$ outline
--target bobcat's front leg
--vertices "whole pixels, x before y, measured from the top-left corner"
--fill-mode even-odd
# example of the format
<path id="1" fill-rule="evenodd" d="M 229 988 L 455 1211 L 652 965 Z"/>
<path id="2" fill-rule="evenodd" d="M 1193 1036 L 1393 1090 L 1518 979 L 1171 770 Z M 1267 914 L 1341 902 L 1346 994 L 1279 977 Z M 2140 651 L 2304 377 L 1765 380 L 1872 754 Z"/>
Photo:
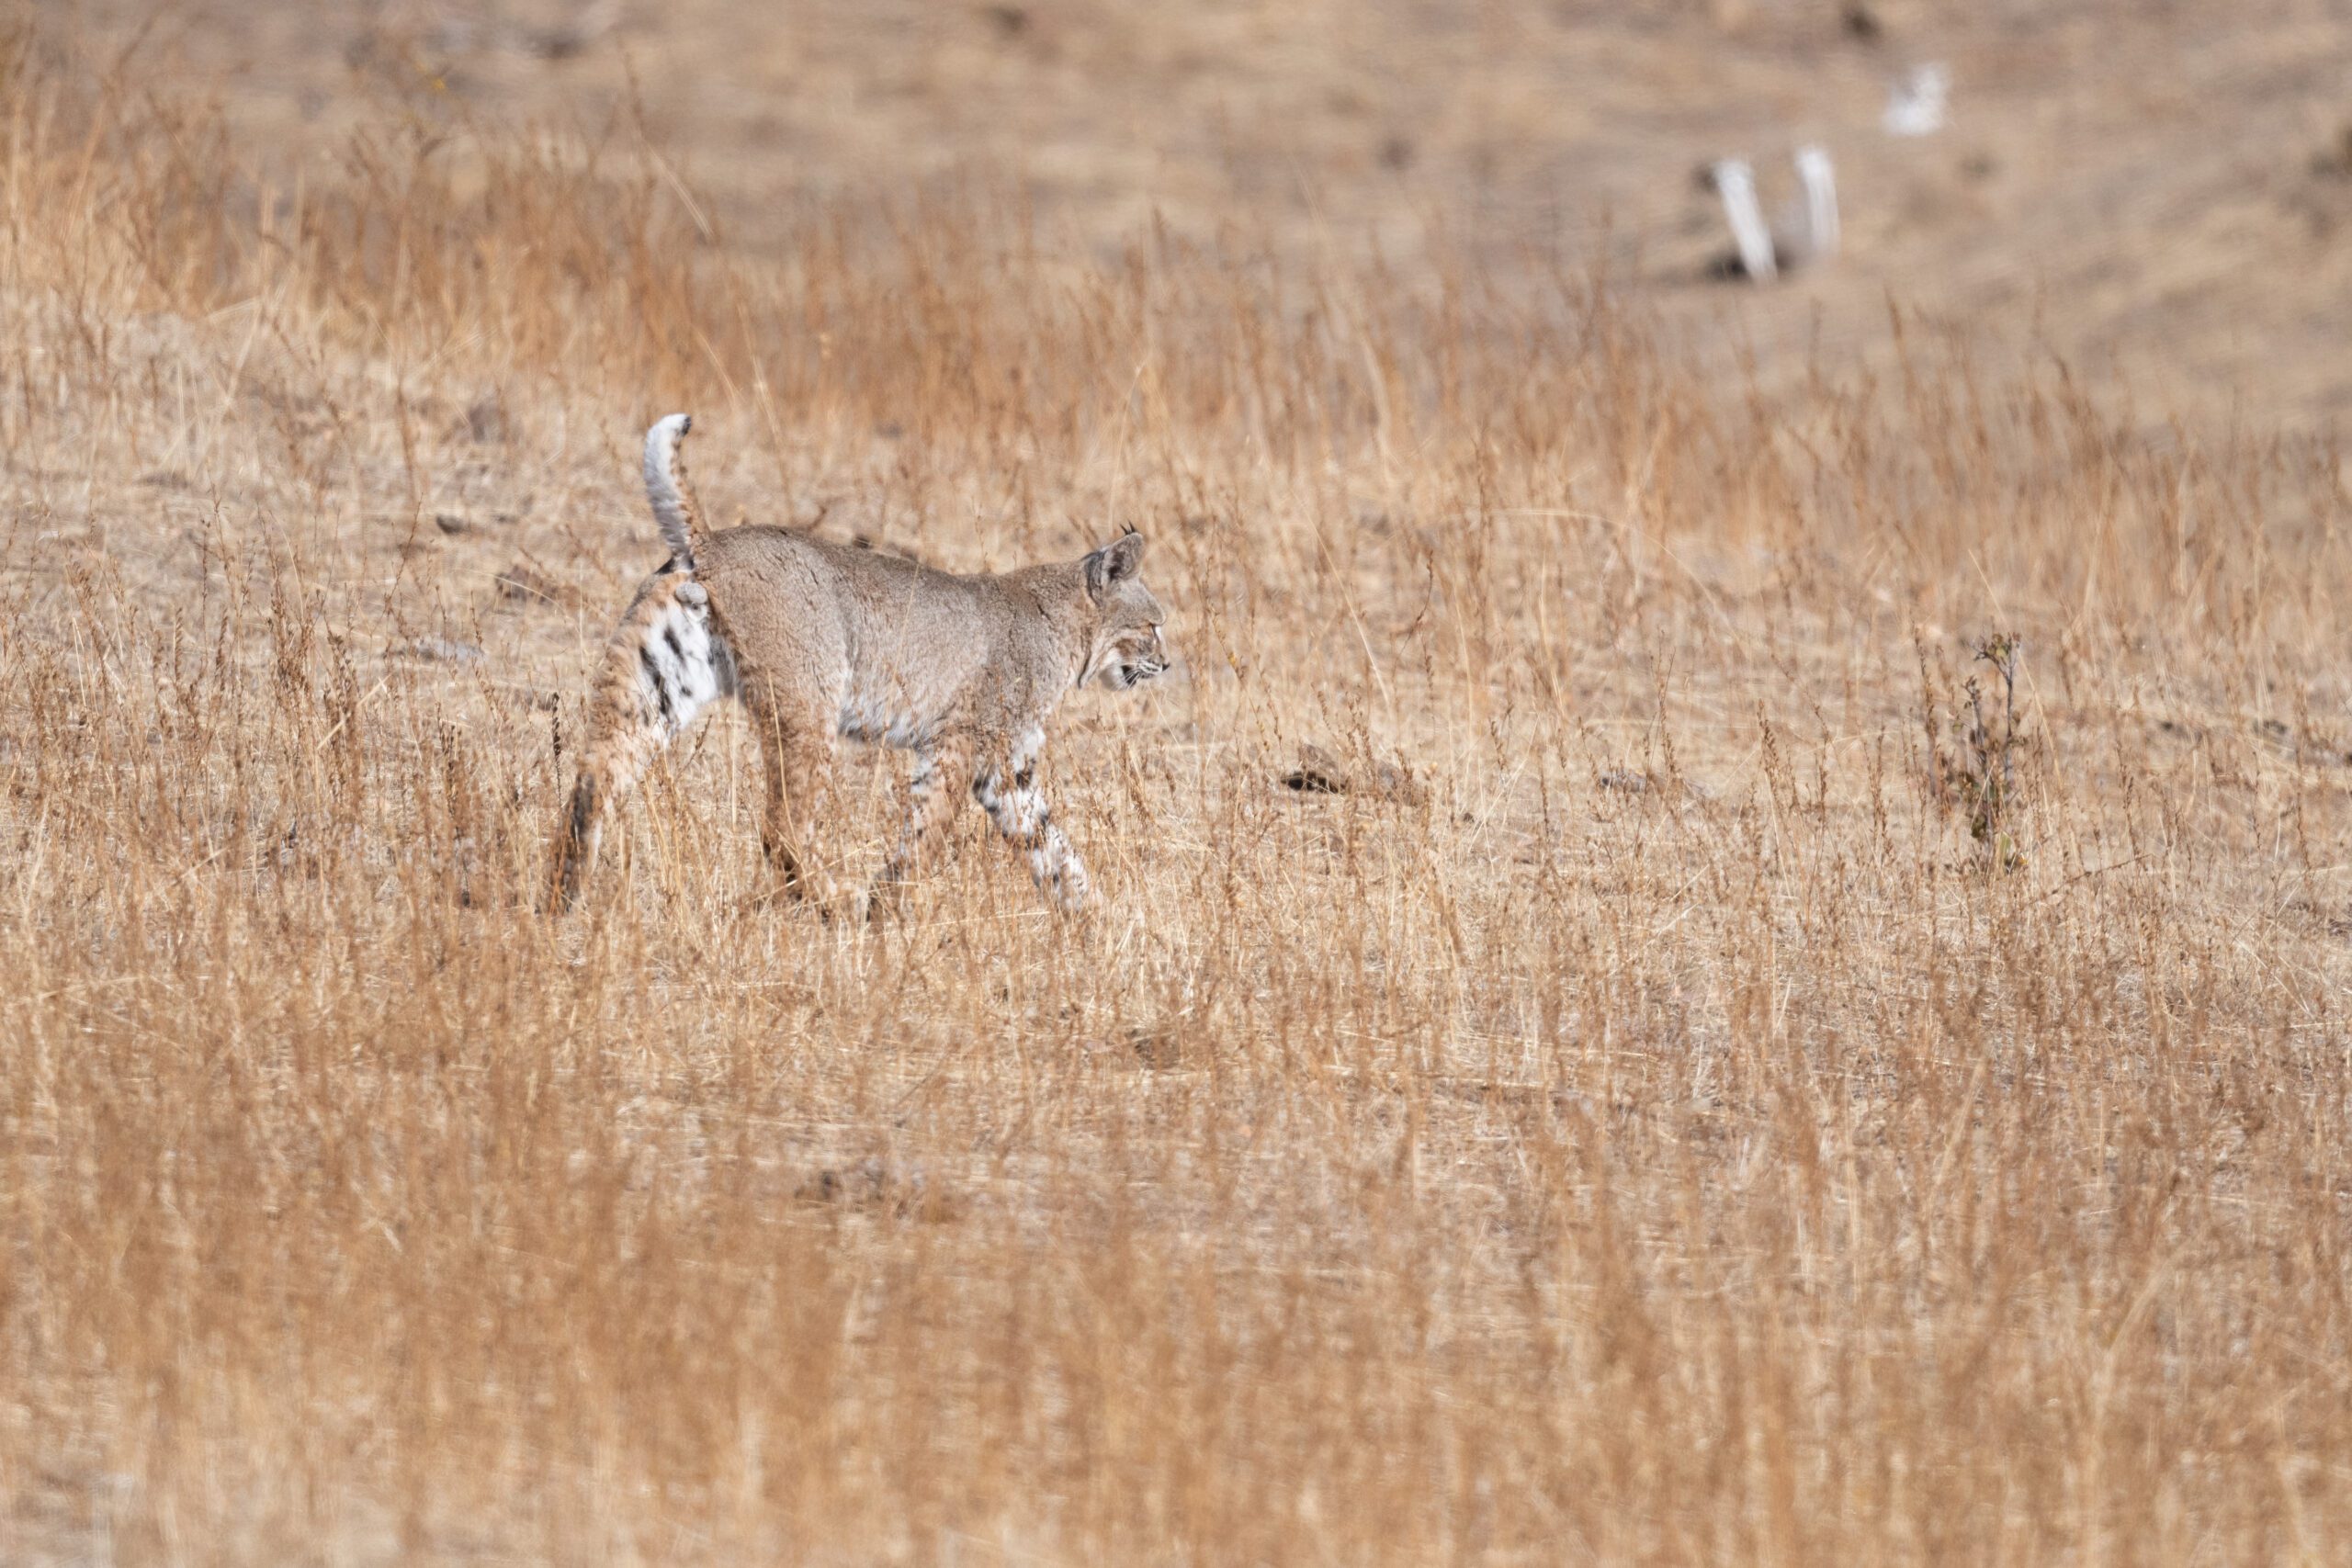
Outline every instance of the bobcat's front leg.
<path id="1" fill-rule="evenodd" d="M 1081 911 L 1089 898 L 1090 884 L 1086 869 L 1062 832 L 1051 820 L 1050 810 L 1035 784 L 1035 764 L 1042 736 L 1026 735 L 1006 761 L 977 776 L 972 791 L 1001 834 L 1025 855 L 1035 882 L 1064 912 Z"/>

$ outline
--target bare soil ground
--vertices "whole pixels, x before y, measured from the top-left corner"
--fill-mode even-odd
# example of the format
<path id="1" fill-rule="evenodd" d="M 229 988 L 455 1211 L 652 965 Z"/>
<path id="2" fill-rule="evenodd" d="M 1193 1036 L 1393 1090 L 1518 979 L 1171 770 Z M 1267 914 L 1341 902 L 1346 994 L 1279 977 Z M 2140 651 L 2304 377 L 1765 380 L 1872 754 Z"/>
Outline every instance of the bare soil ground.
<path id="1" fill-rule="evenodd" d="M 2323 8 L 1882 7 L 1865 40 L 1828 7 L 724 7 L 652 11 L 43 13 L 9 53 L 0 203 L 0 1560 L 40 1562 L 2338 1562 L 2352 1543 L 2352 1051 L 2335 1009 L 2352 975 L 2352 685 L 2338 626 L 2352 572 L 2331 418 L 2350 384 L 2326 329 L 2344 280 L 2343 22 Z M 899 920 L 850 930 L 770 898 L 756 868 L 757 763 L 730 714 L 657 771 L 580 915 L 538 908 L 592 652 L 658 547 L 632 470 L 645 423 L 691 405 L 705 503 L 979 570 L 1069 553 L 1137 525 L 1184 668 L 1159 690 L 1069 705 L 1046 782 L 1105 895 L 1090 922 L 1058 921 L 975 819 Z M 1770 291 L 1702 283 L 1716 229 L 1692 166 L 1819 136 L 1847 172 L 1848 257 Z M 1911 57 L 1953 63 L 1954 125 L 1917 144 L 1876 130 L 1886 77 Z M 891 761 L 852 757 L 844 852 L 870 864 L 891 829 Z"/>
<path id="2" fill-rule="evenodd" d="M 1873 356 L 1887 346 L 1886 300 L 2135 387 L 2152 420 L 2185 411 L 2320 431 L 2352 409 L 2352 357 L 2342 352 L 2342 302 L 2352 290 L 2352 17 L 2313 0 L 2261 0 L 2254 6 L 1717 0 L 1625 5 L 1091 5 L 1080 0 L 750 6 L 729 1 L 491 6 L 181 4 L 141 28 L 146 6 L 85 9 L 87 28 L 219 92 L 231 118 L 291 164 L 332 167 L 346 134 L 394 98 L 420 115 L 604 131 L 634 116 L 710 201 L 705 216 L 749 249 L 786 243 L 821 212 L 972 186 L 1019 200 L 1055 244 L 1114 254 L 1155 228 L 1202 243 L 1241 233 L 1299 263 L 1374 258 L 1414 276 L 1467 254 L 1489 278 L 1601 264 L 1683 341 L 1747 348 L 1768 380 L 1801 374 L 1812 345 Z M 1829 148 L 1842 175 L 1846 250 L 1840 265 L 1768 291 L 1725 290 L 1704 277 L 1725 236 L 1696 170 L 1727 153 L 1756 159 L 1771 205 L 1789 196 L 1788 150 L 1807 140 Z M 1891 138 L 1879 124 L 1892 82 L 1929 61 L 1952 73 L 1950 129 L 1927 140 Z"/>

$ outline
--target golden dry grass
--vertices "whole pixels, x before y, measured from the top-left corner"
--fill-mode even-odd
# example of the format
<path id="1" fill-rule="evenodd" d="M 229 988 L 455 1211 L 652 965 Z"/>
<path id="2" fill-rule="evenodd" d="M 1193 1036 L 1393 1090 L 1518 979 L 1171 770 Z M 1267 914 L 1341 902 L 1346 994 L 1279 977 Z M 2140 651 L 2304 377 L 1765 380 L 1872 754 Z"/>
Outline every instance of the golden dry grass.
<path id="1" fill-rule="evenodd" d="M 2335 1004 L 2348 976 L 2345 494 L 2331 449 L 2235 428 L 2144 428 L 2064 366 L 1910 327 L 1883 376 L 1834 361 L 1752 393 L 1694 375 L 1634 307 L 1575 275 L 1440 250 L 1425 275 L 1139 231 L 1107 256 L 981 197 L 819 209 L 763 252 L 707 243 L 660 154 L 374 111 L 336 176 L 276 183 L 269 160 L 168 95 L 26 48 L 0 146 L 0 442 L 6 446 L 0 808 L 0 1556 L 15 1561 L 2333 1562 L 2352 1549 L 2352 1065 Z M 1149 534 L 1183 678 L 1066 710 L 1047 780 L 1106 897 L 1090 925 L 1057 922 L 974 820 L 896 925 L 834 929 L 754 897 L 751 756 L 724 717 L 652 780 L 582 916 L 533 909 L 592 648 L 656 549 L 629 459 L 646 421 L 692 404 L 705 502 L 980 568 L 1075 550 L 1130 520 Z M 2024 639 L 2009 784 L 1988 804 L 2011 726 L 1965 695 L 1979 644 Z M 888 824 L 886 761 L 845 828 L 871 855 Z M 1359 788 L 1303 794 L 1282 784 L 1311 744 Z"/>

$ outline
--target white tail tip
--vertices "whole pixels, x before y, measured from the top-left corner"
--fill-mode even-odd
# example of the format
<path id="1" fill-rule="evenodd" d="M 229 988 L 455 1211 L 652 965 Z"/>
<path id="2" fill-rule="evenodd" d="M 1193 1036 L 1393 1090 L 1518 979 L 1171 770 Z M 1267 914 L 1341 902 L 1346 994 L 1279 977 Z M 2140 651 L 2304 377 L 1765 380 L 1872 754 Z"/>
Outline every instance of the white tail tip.
<path id="1" fill-rule="evenodd" d="M 643 455 L 643 476 L 650 502 L 665 542 L 675 558 L 688 570 L 693 568 L 692 535 L 694 530 L 689 505 L 680 491 L 673 468 L 680 439 L 691 429 L 691 417 L 684 413 L 674 413 L 656 423 L 647 433 Z"/>

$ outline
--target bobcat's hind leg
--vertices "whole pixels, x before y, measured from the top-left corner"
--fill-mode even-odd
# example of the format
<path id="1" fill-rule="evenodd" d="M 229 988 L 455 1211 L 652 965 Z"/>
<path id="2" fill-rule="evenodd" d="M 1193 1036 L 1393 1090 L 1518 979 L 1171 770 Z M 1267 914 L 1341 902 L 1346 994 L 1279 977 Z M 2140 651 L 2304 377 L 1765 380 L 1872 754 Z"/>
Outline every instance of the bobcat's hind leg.
<path id="1" fill-rule="evenodd" d="M 815 851 L 815 828 L 831 794 L 834 759 L 831 731 L 812 715 L 788 715 L 768 702 L 756 705 L 752 718 L 766 777 L 762 831 L 762 851 L 781 891 L 794 899 L 811 902 L 829 911 L 841 902 L 842 886 Z"/>
<path id="2" fill-rule="evenodd" d="M 917 755 L 916 768 L 909 785 L 907 816 L 897 845 L 869 889 L 866 901 L 868 915 L 875 915 L 895 906 L 907 883 L 936 849 L 971 781 L 971 750 L 960 740 L 943 740 Z"/>
<path id="3" fill-rule="evenodd" d="M 682 574 L 664 573 L 643 587 L 610 639 L 591 704 L 589 745 L 553 846 L 549 908 L 560 913 L 575 904 L 594 860 L 605 826 L 656 754 L 693 726 L 708 705 L 737 689 L 732 654 L 712 626 L 707 591 Z"/>

